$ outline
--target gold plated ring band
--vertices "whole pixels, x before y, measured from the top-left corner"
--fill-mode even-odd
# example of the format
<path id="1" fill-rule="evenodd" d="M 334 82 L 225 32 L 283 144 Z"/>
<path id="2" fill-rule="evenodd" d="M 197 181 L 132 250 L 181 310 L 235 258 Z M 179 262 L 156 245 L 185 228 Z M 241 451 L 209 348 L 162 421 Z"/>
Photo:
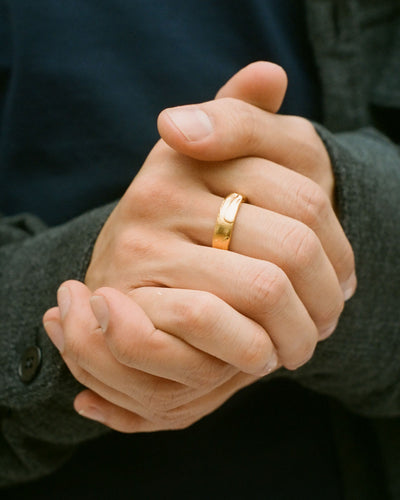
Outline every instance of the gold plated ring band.
<path id="1" fill-rule="evenodd" d="M 212 241 L 212 247 L 225 250 L 229 249 L 233 229 L 236 217 L 241 203 L 247 201 L 244 196 L 237 193 L 232 193 L 223 200 L 220 207 L 215 226 Z"/>

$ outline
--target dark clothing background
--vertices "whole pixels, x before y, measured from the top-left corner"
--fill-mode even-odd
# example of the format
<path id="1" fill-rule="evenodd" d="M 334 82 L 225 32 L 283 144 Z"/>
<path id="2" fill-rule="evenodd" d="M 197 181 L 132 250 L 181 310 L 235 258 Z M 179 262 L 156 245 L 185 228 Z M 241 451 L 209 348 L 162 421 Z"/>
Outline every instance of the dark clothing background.
<path id="1" fill-rule="evenodd" d="M 332 433 L 328 401 L 287 381 L 275 381 L 270 384 L 256 385 L 235 396 L 216 412 L 185 430 L 133 435 L 111 434 L 101 439 L 85 444 L 63 468 L 49 477 L 2 492 L 2 500 L 29 499 L 52 499 L 67 500 L 78 498 L 83 500 L 134 499 L 203 500 L 207 499 L 330 500 L 343 500 L 340 472 L 336 463 L 336 451 Z"/>
<path id="2" fill-rule="evenodd" d="M 108 0 L 55 2 L 47 0 L 21 0 L 17 2 L 0 2 L 0 69 L 1 86 L 0 211 L 6 214 L 25 212 L 34 213 L 49 224 L 59 223 L 119 197 L 129 184 L 157 139 L 156 118 L 162 109 L 170 106 L 210 100 L 222 84 L 239 69 L 254 60 L 263 59 L 280 63 L 288 72 L 291 83 L 282 111 L 318 119 L 318 87 L 306 31 L 304 7 L 298 0 L 248 1 L 215 0 L 189 1 Z M 7 16 L 12 16 L 13 24 L 7 22 Z"/>

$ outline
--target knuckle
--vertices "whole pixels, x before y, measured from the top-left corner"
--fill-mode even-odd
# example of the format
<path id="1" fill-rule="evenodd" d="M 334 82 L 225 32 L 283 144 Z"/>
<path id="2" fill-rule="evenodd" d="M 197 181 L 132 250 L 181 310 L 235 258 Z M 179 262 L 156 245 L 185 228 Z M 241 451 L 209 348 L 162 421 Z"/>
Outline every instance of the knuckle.
<path id="1" fill-rule="evenodd" d="M 278 267 L 272 264 L 264 264 L 262 267 L 250 273 L 249 282 L 250 293 L 247 295 L 249 299 L 249 308 L 257 312 L 264 312 L 279 309 L 279 310 L 287 304 L 288 300 L 289 280 L 283 271 Z"/>
<path id="2" fill-rule="evenodd" d="M 267 362 L 270 358 L 271 354 L 271 345 L 266 335 L 254 335 L 254 336 L 248 346 L 241 353 L 240 358 L 241 368 L 245 373 L 258 374 L 264 370 Z"/>
<path id="3" fill-rule="evenodd" d="M 163 172 L 158 171 L 149 175 L 144 175 L 138 179 L 137 184 L 131 194 L 135 217 L 144 220 L 156 220 L 167 217 L 167 213 L 175 213 L 187 207 L 186 191 L 179 188 L 178 182 L 172 183 L 170 177 L 166 176 Z"/>
<path id="4" fill-rule="evenodd" d="M 240 136 L 240 145 L 248 151 L 251 151 L 258 148 L 260 141 L 259 133 L 257 135 L 257 120 L 255 111 L 255 107 L 238 99 L 226 97 L 222 99 L 225 105 L 229 108 L 230 128 L 234 133 L 229 135 L 236 144 Z"/>
<path id="5" fill-rule="evenodd" d="M 296 195 L 298 211 L 300 220 L 306 225 L 314 229 L 318 228 L 324 220 L 326 220 L 329 214 L 332 209 L 330 201 L 327 195 L 320 186 L 311 180 L 304 178 L 298 187 Z"/>
<path id="6" fill-rule="evenodd" d="M 169 353 L 168 342 L 168 336 L 161 330 L 154 328 L 149 335 L 145 338 L 143 343 L 144 349 L 144 353 L 142 353 L 142 357 L 145 361 L 149 355 L 153 358 L 158 359 L 165 353 Z"/>
<path id="7" fill-rule="evenodd" d="M 290 128 L 292 131 L 293 135 L 300 138 L 302 147 L 309 149 L 310 153 L 315 152 L 315 148 L 313 145 L 315 144 L 315 140 L 318 135 L 312 122 L 306 118 L 299 116 L 290 116 Z M 319 141 L 316 143 L 319 144 Z"/>
<path id="8" fill-rule="evenodd" d="M 326 162 L 325 148 L 320 146 L 323 144 L 310 120 L 303 117 L 297 116 L 290 116 L 290 121 L 286 120 L 287 126 L 287 134 L 293 139 L 293 159 L 298 161 L 299 157 L 303 158 L 308 169 L 313 168 L 313 166 L 318 165 L 325 164 Z"/>
<path id="9" fill-rule="evenodd" d="M 248 151 L 257 151 L 260 144 L 261 138 L 257 131 L 258 129 L 257 124 L 257 120 L 254 112 L 254 108 L 249 105 L 245 106 L 242 105 L 240 126 L 242 127 L 242 136 L 245 146 Z"/>
<path id="10" fill-rule="evenodd" d="M 305 272 L 310 268 L 318 261 L 317 257 L 322 252 L 322 247 L 318 238 L 314 232 L 307 226 L 301 222 L 295 221 L 290 225 L 286 234 L 282 241 L 282 245 L 287 248 L 288 248 L 287 255 L 291 256 L 292 267 L 298 271 Z"/>
<path id="11" fill-rule="evenodd" d="M 137 259 L 145 259 L 155 254 L 155 246 L 153 240 L 147 237 L 147 235 L 135 230 L 127 230 L 118 238 L 118 243 L 115 248 L 115 258 L 120 262 L 131 261 L 133 256 Z"/>
<path id="12" fill-rule="evenodd" d="M 171 388 L 164 389 L 155 383 L 153 387 L 148 390 L 142 403 L 147 409 L 159 417 L 157 418 L 162 418 L 168 412 L 178 407 L 184 399 L 188 389 L 184 387 L 183 391 L 175 390 L 169 389 Z"/>
<path id="13" fill-rule="evenodd" d="M 65 342 L 63 354 L 63 358 L 73 360 L 73 363 L 80 366 L 83 364 L 86 358 L 86 354 L 84 348 L 82 340 L 77 336 L 65 336 Z"/>
<path id="14" fill-rule="evenodd" d="M 133 362 L 132 354 L 131 349 L 131 345 L 123 340 L 114 329 L 110 328 L 107 331 L 107 335 L 106 340 L 109 348 L 116 360 L 123 364 L 128 366 L 132 364 Z"/>
<path id="15" fill-rule="evenodd" d="M 156 415 L 160 414 L 159 419 L 163 415 L 164 411 L 169 408 L 169 403 L 172 397 L 167 393 L 159 391 L 155 386 L 153 389 L 148 390 L 142 402 L 146 409 L 147 410 Z"/>
<path id="16" fill-rule="evenodd" d="M 167 346 L 167 341 L 165 333 L 155 328 L 153 331 L 138 341 L 133 343 L 129 341 L 129 338 L 116 334 L 111 337 L 112 350 L 114 355 L 120 363 L 130 366 L 145 366 L 149 363 L 149 358 L 156 358 L 161 356 L 165 353 Z"/>
<path id="17" fill-rule="evenodd" d="M 196 292 L 195 296 L 191 296 L 191 300 L 181 301 L 174 305 L 174 316 L 179 327 L 189 332 L 196 332 L 196 335 L 202 335 L 206 336 L 210 332 L 210 328 L 206 328 L 210 325 L 210 318 L 214 316 L 216 305 L 215 306 L 216 301 L 214 296 L 207 292 Z"/>
<path id="18" fill-rule="evenodd" d="M 208 358 L 202 357 L 197 366 L 193 366 L 187 376 L 189 385 L 197 390 L 205 391 L 203 390 L 209 390 L 223 380 L 230 368 L 228 365 L 218 360 L 211 360 Z"/>
<path id="19" fill-rule="evenodd" d="M 295 126 L 300 133 L 301 133 L 302 137 L 306 138 L 315 135 L 315 129 L 312 123 L 306 118 L 299 116 L 292 116 L 291 118 Z"/>
<path id="20" fill-rule="evenodd" d="M 166 192 L 166 188 L 164 180 L 160 175 L 155 176 L 151 175 L 143 175 L 136 179 L 136 183 L 133 184 L 134 189 L 132 189 L 130 193 L 132 197 L 132 200 L 137 208 L 146 212 L 147 210 L 151 211 L 154 202 L 155 205 L 159 199 L 164 199 Z M 150 199 L 152 203 L 148 203 Z M 141 212 L 142 216 L 143 212 Z"/>
<path id="21" fill-rule="evenodd" d="M 136 358 L 134 359 L 130 350 L 124 343 L 119 341 L 117 337 L 114 337 L 110 343 L 110 349 L 118 362 L 124 365 L 129 366 L 133 366 Z"/>

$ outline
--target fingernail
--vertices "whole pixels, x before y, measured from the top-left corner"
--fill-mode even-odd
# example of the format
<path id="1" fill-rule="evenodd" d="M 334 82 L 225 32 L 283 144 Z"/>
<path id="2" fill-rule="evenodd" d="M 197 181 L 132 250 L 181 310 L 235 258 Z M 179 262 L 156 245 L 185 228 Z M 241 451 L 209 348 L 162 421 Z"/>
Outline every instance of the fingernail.
<path id="1" fill-rule="evenodd" d="M 354 294 L 356 289 L 357 283 L 357 279 L 355 273 L 352 273 L 352 274 L 349 279 L 345 282 L 341 284 L 342 290 L 343 290 L 344 298 L 345 301 L 349 300 Z"/>
<path id="2" fill-rule="evenodd" d="M 105 422 L 105 418 L 103 414 L 97 407 L 91 406 L 90 407 L 83 409 L 79 411 L 79 415 L 83 416 L 83 417 L 103 423 Z"/>
<path id="3" fill-rule="evenodd" d="M 70 306 L 71 300 L 71 296 L 70 292 L 68 288 L 64 286 L 63 286 L 58 289 L 57 295 L 58 307 L 59 305 L 61 319 L 63 320 L 67 314 Z"/>
<path id="4" fill-rule="evenodd" d="M 277 368 L 278 364 L 278 359 L 277 355 L 275 351 L 272 352 L 270 359 L 265 367 L 263 374 L 263 375 L 267 375 L 274 371 Z"/>
<path id="5" fill-rule="evenodd" d="M 319 338 L 321 340 L 323 340 L 327 338 L 333 333 L 336 328 L 338 324 L 337 320 L 336 322 L 320 333 Z"/>
<path id="6" fill-rule="evenodd" d="M 188 141 L 198 141 L 203 139 L 212 133 L 214 129 L 211 120 L 205 112 L 195 107 L 187 107 L 183 108 L 176 108 L 167 110 L 168 116 L 175 125 L 182 133 Z"/>
<path id="7" fill-rule="evenodd" d="M 64 337 L 63 330 L 61 324 L 57 321 L 48 321 L 44 323 L 44 327 L 50 338 L 53 343 L 60 352 L 63 352 L 64 348 Z"/>
<path id="8" fill-rule="evenodd" d="M 90 304 L 93 312 L 97 320 L 98 321 L 103 332 L 106 332 L 108 326 L 109 318 L 109 310 L 108 305 L 106 300 L 103 296 L 99 296 L 93 295 L 90 300 Z"/>

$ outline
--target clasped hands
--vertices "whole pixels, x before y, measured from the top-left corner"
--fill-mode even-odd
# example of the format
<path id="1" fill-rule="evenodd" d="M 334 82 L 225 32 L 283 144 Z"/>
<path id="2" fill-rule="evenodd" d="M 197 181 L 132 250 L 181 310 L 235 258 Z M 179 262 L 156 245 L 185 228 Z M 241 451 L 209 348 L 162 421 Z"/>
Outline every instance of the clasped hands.
<path id="1" fill-rule="evenodd" d="M 277 115 L 286 90 L 286 75 L 279 66 L 259 61 L 241 70 L 218 93 L 215 101 L 165 110 L 159 115 L 158 126 L 161 137 L 99 234 L 84 283 L 66 281 L 58 291 L 58 307 L 48 310 L 43 319 L 46 330 L 74 377 L 88 388 L 76 396 L 74 407 L 79 413 L 123 432 L 137 432 L 184 428 L 216 409 L 236 391 L 281 367 L 293 370 L 310 360 L 318 342 L 334 331 L 346 300 L 352 296 L 356 287 L 353 252 L 334 212 L 334 179 L 328 153 L 311 123 L 303 118 Z M 216 217 L 222 200 L 231 192 L 239 192 L 247 197 L 248 202 L 240 206 L 229 251 L 212 248 L 211 241 Z"/>

